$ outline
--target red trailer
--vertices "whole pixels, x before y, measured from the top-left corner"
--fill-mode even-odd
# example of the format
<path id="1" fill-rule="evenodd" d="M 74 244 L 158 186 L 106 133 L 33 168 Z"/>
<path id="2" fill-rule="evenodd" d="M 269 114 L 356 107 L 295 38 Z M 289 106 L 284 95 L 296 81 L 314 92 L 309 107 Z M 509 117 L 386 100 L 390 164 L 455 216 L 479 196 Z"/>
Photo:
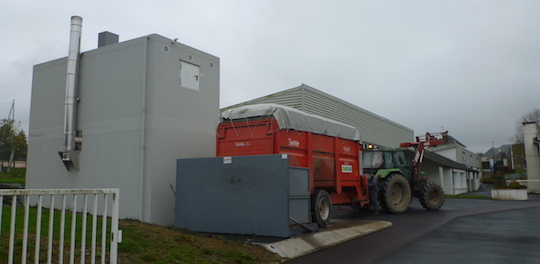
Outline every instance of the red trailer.
<path id="1" fill-rule="evenodd" d="M 271 104 L 250 105 L 228 110 L 222 113 L 222 119 L 217 129 L 217 137 L 216 152 L 217 156 L 230 156 L 276 154 L 289 154 L 290 166 L 309 168 L 310 176 L 310 186 L 313 220 L 321 226 L 326 226 L 330 220 L 332 204 L 362 206 L 369 203 L 368 186 L 367 178 L 360 174 L 361 148 L 358 130 L 354 127 L 317 116 L 311 115 L 289 107 Z"/>

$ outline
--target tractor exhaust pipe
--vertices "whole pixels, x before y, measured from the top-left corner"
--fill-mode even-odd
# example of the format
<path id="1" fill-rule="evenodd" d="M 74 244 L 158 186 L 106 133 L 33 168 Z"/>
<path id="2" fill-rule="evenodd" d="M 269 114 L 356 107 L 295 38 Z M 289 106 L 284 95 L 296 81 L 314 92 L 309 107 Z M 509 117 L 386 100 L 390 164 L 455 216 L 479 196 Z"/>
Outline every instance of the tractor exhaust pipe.
<path id="1" fill-rule="evenodd" d="M 73 155 L 75 132 L 75 125 L 76 121 L 75 114 L 75 104 L 76 100 L 75 96 L 76 84 L 77 66 L 80 53 L 80 47 L 82 27 L 82 18 L 78 16 L 71 16 L 71 24 L 69 46 L 69 50 L 67 60 L 66 92 L 65 101 L 64 130 L 64 145 L 63 150 L 59 153 L 64 164 L 68 171 L 73 164 Z"/>

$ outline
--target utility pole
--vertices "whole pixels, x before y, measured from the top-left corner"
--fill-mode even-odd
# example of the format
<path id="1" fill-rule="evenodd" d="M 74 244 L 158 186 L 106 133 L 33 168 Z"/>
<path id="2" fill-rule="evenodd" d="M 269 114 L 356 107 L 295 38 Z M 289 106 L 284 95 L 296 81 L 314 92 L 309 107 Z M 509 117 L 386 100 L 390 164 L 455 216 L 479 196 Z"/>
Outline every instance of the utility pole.
<path id="1" fill-rule="evenodd" d="M 8 165 L 6 171 L 9 172 L 12 167 L 14 167 L 15 146 L 14 142 L 15 134 L 15 100 L 13 100 L 9 115 L 8 116 L 8 122 L 12 122 L 11 129 L 11 150 L 10 157 L 8 163 Z"/>
<path id="2" fill-rule="evenodd" d="M 491 140 L 492 146 L 492 161 L 491 165 L 492 163 L 491 170 L 491 177 L 495 176 L 494 175 L 495 167 L 495 158 L 494 160 L 495 154 L 494 142 L 495 141 Z"/>

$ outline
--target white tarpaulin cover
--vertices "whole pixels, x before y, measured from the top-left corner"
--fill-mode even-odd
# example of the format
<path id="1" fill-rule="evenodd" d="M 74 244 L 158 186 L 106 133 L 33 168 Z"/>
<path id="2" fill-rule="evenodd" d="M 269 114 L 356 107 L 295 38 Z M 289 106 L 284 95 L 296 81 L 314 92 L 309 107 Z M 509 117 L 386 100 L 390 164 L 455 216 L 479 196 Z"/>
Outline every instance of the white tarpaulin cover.
<path id="1" fill-rule="evenodd" d="M 227 110 L 221 113 L 221 121 L 228 120 L 242 119 L 255 117 L 272 116 L 276 119 L 280 129 L 291 129 L 338 137 L 351 140 L 360 141 L 360 137 L 357 128 L 349 125 L 314 115 L 308 114 L 294 108 L 275 104 L 258 104 L 254 105 L 249 105 Z"/>

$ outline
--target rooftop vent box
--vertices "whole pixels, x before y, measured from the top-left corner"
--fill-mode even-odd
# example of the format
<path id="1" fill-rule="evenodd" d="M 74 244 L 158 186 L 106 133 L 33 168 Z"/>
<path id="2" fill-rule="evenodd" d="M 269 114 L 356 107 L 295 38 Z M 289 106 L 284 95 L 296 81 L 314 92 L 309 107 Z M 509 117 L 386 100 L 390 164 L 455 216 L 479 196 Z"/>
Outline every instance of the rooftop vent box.
<path id="1" fill-rule="evenodd" d="M 118 43 L 119 41 L 119 35 L 107 31 L 99 33 L 98 40 L 98 48 L 108 45 Z"/>

